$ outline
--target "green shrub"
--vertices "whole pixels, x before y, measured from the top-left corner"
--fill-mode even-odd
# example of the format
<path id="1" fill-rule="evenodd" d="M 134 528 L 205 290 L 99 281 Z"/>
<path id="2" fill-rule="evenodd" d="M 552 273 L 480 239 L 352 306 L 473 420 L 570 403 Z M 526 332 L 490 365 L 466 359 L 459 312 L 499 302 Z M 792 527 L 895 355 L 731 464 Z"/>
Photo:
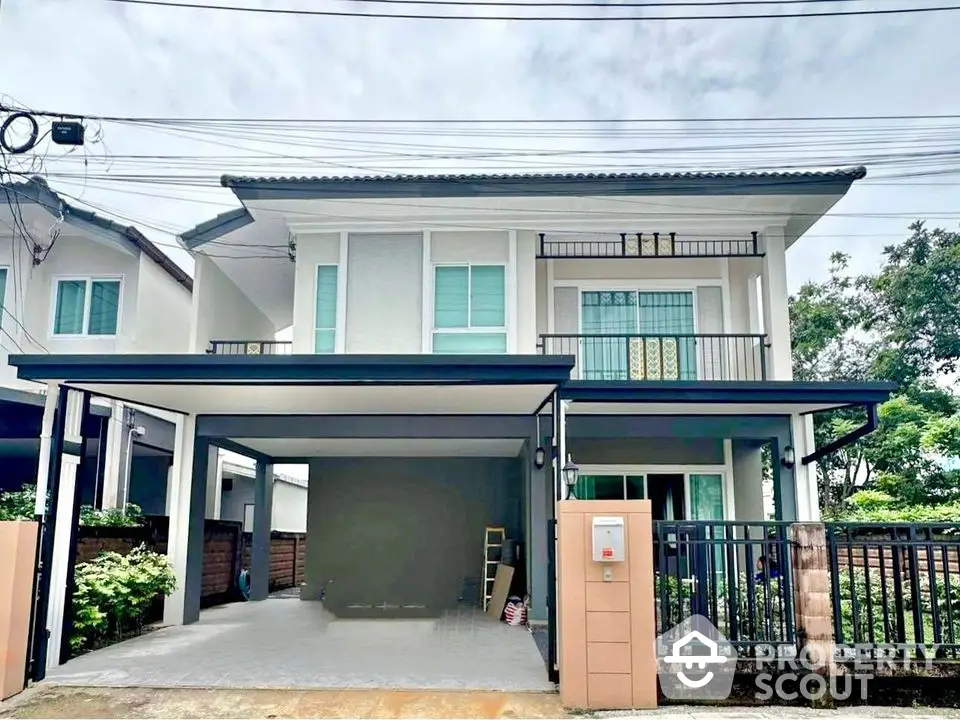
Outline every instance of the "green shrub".
<path id="1" fill-rule="evenodd" d="M 128 504 L 125 509 L 98 510 L 88 505 L 81 506 L 80 513 L 80 525 L 91 526 L 129 527 L 142 525 L 144 519 L 141 508 L 134 504 Z M 0 493 L 0 521 L 21 520 L 33 520 L 36 491 L 35 485 L 25 483 L 20 490 Z"/>
<path id="2" fill-rule="evenodd" d="M 165 556 L 148 550 L 142 545 L 125 555 L 114 552 L 103 553 L 93 560 L 76 565 L 76 591 L 74 595 L 74 633 L 70 641 L 74 653 L 97 647 L 122 638 L 126 635 L 141 632 L 144 614 L 158 596 L 167 595 L 176 588 L 174 571 Z"/>
<path id="3" fill-rule="evenodd" d="M 80 510 L 80 524 L 84 526 L 98 526 L 127 527 L 138 526 L 143 523 L 143 514 L 141 508 L 134 504 L 128 504 L 124 509 L 117 508 L 104 510 L 96 509 L 91 506 L 82 506 Z"/>
<path id="4" fill-rule="evenodd" d="M 36 491 L 35 485 L 22 485 L 21 491 L 7 491 L 0 494 L 0 521 L 33 520 L 34 516 Z"/>

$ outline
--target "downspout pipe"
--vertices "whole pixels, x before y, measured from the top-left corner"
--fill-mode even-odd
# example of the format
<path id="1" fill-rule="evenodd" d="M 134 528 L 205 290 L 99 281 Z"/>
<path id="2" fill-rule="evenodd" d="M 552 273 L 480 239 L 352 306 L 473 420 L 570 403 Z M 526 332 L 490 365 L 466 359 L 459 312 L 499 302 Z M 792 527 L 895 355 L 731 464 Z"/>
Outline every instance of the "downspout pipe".
<path id="1" fill-rule="evenodd" d="M 868 418 L 865 424 L 819 448 L 812 453 L 803 457 L 800 462 L 805 465 L 818 461 L 824 457 L 864 437 L 877 429 L 879 423 L 878 412 L 878 405 L 874 403 L 866 406 Z"/>

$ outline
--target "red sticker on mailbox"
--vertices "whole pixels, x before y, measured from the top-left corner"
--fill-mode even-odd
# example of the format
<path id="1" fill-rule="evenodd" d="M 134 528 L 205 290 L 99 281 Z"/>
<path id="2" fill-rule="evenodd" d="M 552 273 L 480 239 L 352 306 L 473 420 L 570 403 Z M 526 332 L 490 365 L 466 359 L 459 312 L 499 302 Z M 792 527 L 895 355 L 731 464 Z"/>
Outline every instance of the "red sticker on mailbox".
<path id="1" fill-rule="evenodd" d="M 602 558 L 614 558 L 614 552 L 613 548 L 602 548 Z"/>

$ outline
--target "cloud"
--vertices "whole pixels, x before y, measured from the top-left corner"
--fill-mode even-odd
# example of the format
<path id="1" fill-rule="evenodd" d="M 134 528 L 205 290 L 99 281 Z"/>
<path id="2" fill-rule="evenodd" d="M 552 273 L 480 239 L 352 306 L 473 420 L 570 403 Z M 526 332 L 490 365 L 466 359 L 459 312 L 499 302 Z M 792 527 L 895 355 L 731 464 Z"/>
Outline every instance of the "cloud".
<path id="1" fill-rule="evenodd" d="M 111 115 L 352 118 L 501 117 L 678 117 L 932 113 L 960 113 L 960 76 L 948 69 L 960 67 L 960 13 L 798 20 L 606 23 L 476 23 L 288 17 L 136 7 L 93 0 L 4 0 L 0 21 L 0 61 L 4 69 L 3 92 L 32 107 Z M 307 173 L 349 173 L 357 166 L 390 166 L 391 160 L 361 162 L 361 134 L 305 135 L 290 131 L 285 138 L 192 136 L 176 131 L 106 124 L 102 144 L 86 148 L 88 174 L 164 172 L 156 163 L 107 162 L 117 155 L 207 155 L 202 166 L 171 162 L 166 172 L 216 177 L 220 172 L 269 174 L 270 162 Z M 955 206 L 956 186 L 875 185 L 861 183 L 789 253 L 791 285 L 823 275 L 828 255 L 837 248 L 851 251 L 857 271 L 875 266 L 882 245 L 903 235 L 910 218 L 844 217 L 852 213 L 899 213 L 921 217 Z M 139 220 L 140 227 L 161 244 L 173 241 L 163 230 L 190 227 L 236 203 L 224 190 L 83 180 L 83 163 L 77 153 L 46 165 L 53 187 Z M 400 135 L 387 139 L 393 151 L 419 152 L 425 145 L 527 149 L 624 147 L 641 143 L 651 147 L 716 142 L 695 138 L 468 138 Z M 765 153 L 693 153 L 672 158 L 707 169 L 718 162 L 759 164 L 784 153 L 773 149 Z M 820 151 L 843 165 L 862 161 L 865 150 L 839 147 Z M 532 158 L 512 166 L 538 169 L 584 161 L 566 158 Z M 654 170 L 671 161 L 670 155 L 633 160 L 638 169 Z M 350 157 L 297 163 L 279 156 Z M 190 268 L 188 255 L 165 246 L 176 261 Z M 317 2 L 284 0 L 285 7 L 319 7 Z M 786 148 L 795 138 L 786 131 L 774 139 Z M 323 7 L 373 8 L 325 0 Z M 916 182 L 960 182 L 956 175 Z M 261 160 L 240 160 L 237 155 L 261 155 Z M 879 0 L 861 7 L 890 7 Z M 462 161 L 443 165 L 470 170 Z M 957 225 L 946 217 L 938 224 Z"/>

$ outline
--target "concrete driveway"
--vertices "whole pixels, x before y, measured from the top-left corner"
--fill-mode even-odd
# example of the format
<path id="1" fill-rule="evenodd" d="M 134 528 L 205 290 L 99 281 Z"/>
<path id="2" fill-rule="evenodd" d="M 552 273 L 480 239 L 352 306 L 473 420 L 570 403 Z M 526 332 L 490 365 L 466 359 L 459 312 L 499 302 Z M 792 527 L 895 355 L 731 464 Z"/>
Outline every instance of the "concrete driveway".
<path id="1" fill-rule="evenodd" d="M 260 602 L 238 603 L 205 610 L 197 624 L 166 628 L 81 656 L 48 673 L 47 682 L 61 685 L 113 687 L 276 689 L 286 688 L 305 689 L 372 688 L 380 689 L 551 692 L 556 688 L 548 680 L 544 661 L 529 630 L 498 622 L 471 608 L 451 612 L 438 619 L 406 620 L 338 620 L 325 611 L 320 603 L 286 599 L 271 599 Z"/>

